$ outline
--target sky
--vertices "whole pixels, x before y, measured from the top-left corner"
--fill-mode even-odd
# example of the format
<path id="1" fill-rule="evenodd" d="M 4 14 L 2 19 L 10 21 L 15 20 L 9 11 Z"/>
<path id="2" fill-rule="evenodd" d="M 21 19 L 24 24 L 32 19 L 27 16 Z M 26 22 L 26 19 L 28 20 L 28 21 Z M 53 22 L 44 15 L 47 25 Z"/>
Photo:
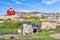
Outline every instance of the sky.
<path id="1" fill-rule="evenodd" d="M 54 13 L 60 13 L 60 0 L 0 0 L 0 15 L 5 15 L 7 10 L 10 8 L 12 8 L 17 12 L 32 12 L 30 11 L 35 12 L 41 12 Z"/>

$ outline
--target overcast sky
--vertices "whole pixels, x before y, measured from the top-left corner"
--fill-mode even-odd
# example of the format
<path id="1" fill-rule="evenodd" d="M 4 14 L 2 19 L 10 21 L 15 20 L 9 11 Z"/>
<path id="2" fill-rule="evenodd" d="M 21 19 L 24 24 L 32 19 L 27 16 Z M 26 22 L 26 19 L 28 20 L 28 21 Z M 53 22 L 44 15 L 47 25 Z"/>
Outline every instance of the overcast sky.
<path id="1" fill-rule="evenodd" d="M 7 10 L 11 7 L 12 8 L 17 12 L 23 12 L 21 11 L 25 12 L 28 12 L 32 11 L 37 12 L 48 12 L 55 13 L 59 12 L 60 14 L 60 0 L 0 0 L 0 15 L 5 15 Z"/>

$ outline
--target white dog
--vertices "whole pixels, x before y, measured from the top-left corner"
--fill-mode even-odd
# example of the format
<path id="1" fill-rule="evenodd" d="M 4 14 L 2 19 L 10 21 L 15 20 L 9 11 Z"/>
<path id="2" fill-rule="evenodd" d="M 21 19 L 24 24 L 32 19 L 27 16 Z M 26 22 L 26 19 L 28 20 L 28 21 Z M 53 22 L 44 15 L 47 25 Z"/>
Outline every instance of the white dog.
<path id="1" fill-rule="evenodd" d="M 18 30 L 18 34 L 21 34 L 21 30 L 19 28 Z"/>

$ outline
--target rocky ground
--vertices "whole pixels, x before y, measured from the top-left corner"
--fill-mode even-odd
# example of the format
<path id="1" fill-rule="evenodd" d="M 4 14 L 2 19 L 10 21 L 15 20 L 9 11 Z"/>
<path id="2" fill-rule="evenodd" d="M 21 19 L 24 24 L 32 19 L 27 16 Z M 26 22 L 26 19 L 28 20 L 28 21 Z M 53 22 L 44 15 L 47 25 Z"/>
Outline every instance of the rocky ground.
<path id="1" fill-rule="evenodd" d="M 49 36 L 56 39 L 60 39 L 60 33 L 56 33 L 51 35 Z"/>
<path id="2" fill-rule="evenodd" d="M 8 39 L 19 38 L 25 38 L 34 37 L 34 35 L 25 35 L 13 34 L 9 34 L 5 35 L 1 35 L 0 38 Z"/>

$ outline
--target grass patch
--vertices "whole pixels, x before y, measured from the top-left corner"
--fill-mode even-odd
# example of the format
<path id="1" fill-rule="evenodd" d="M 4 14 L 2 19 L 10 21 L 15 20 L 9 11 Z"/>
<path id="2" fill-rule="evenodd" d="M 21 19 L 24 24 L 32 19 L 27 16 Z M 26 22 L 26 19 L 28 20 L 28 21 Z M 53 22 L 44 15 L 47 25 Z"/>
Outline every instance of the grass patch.
<path id="1" fill-rule="evenodd" d="M 60 39 L 55 39 L 48 36 L 55 33 L 60 33 L 60 30 L 42 30 L 42 32 L 36 33 L 36 37 L 34 38 L 26 38 L 14 39 L 13 40 L 60 40 Z M 4 28 L 6 29 L 0 29 L 0 33 L 7 34 L 17 34 L 17 32 L 18 34 L 17 29 L 13 28 L 15 29 L 8 28 Z M 13 39 L 0 39 L 1 40 L 11 40 Z"/>
<path id="2" fill-rule="evenodd" d="M 15 29 L 6 28 L 4 29 L 0 29 L 0 33 L 5 34 L 17 34 L 18 32 L 17 31 L 19 30 Z"/>

